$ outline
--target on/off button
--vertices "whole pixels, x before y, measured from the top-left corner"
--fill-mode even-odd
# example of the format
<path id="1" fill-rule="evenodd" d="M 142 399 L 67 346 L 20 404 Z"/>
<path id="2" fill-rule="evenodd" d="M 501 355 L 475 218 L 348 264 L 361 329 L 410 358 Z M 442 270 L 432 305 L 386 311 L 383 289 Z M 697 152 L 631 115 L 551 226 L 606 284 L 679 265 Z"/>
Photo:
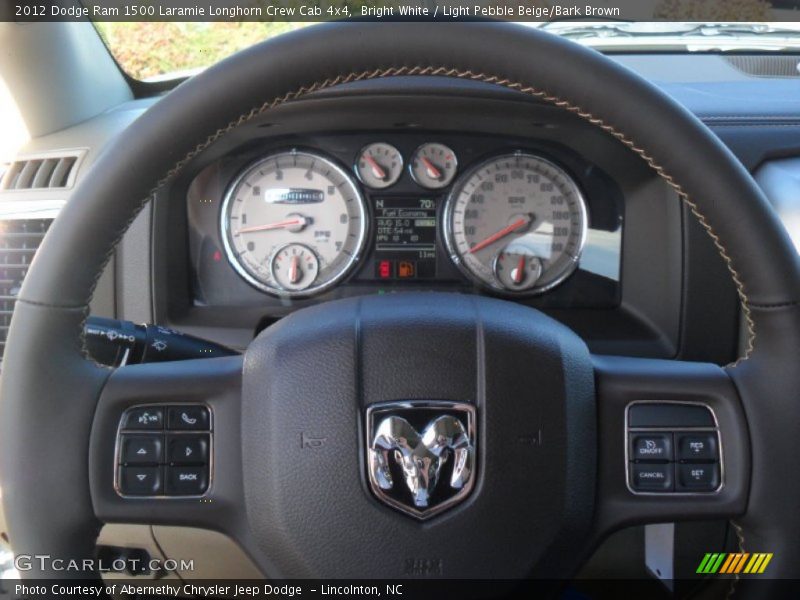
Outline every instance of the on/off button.
<path id="1" fill-rule="evenodd" d="M 672 434 L 631 434 L 631 459 L 638 461 L 673 461 Z"/>

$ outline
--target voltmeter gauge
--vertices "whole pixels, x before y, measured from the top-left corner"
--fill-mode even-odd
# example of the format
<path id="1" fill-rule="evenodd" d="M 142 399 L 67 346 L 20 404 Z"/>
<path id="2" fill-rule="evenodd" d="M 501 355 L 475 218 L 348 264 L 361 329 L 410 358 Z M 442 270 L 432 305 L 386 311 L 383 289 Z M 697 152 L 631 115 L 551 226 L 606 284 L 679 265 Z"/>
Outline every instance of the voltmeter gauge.
<path id="1" fill-rule="evenodd" d="M 370 144 L 361 150 L 355 165 L 355 171 L 360 181 L 368 187 L 375 189 L 384 189 L 396 183 L 402 173 L 403 165 L 403 159 L 401 153 L 393 146 L 387 143 L 378 142 Z"/>

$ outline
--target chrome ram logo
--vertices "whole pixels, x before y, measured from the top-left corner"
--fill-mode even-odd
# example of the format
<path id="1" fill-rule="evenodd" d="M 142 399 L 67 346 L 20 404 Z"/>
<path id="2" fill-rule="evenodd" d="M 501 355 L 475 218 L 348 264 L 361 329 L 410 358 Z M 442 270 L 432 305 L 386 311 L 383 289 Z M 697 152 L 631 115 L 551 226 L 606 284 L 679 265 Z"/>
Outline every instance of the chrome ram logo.
<path id="1" fill-rule="evenodd" d="M 367 412 L 367 461 L 369 482 L 373 493 L 383 502 L 401 511 L 421 519 L 428 518 L 454 505 L 467 497 L 472 488 L 475 472 L 475 406 L 454 402 L 410 401 L 372 405 Z"/>

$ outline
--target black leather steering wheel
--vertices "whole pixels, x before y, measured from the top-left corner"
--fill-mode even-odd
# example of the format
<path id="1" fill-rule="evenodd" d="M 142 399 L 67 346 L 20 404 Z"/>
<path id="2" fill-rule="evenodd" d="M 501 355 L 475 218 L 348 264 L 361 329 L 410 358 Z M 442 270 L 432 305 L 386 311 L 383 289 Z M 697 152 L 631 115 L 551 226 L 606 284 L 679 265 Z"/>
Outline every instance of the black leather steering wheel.
<path id="1" fill-rule="evenodd" d="M 402 577 L 409 557 L 437 558 L 443 577 L 569 577 L 603 536 L 628 524 L 701 518 L 734 518 L 745 551 L 774 552 L 768 575 L 787 578 L 800 576 L 800 481 L 784 471 L 799 433 L 800 269 L 796 252 L 751 177 L 721 142 L 695 117 L 644 80 L 600 54 L 542 32 L 510 24 L 420 23 L 362 24 L 328 24 L 277 38 L 238 54 L 182 84 L 142 116 L 99 158 L 49 232 L 28 274 L 16 306 L 3 367 L 0 410 L 0 463 L 4 505 L 14 552 L 77 559 L 91 556 L 102 522 L 190 525 L 223 531 L 235 539 L 271 577 Z M 285 102 L 343 83 L 402 75 L 452 77 L 493 83 L 576 114 L 604 130 L 646 161 L 675 191 L 708 232 L 729 269 L 741 297 L 745 351 L 729 366 L 591 355 L 574 333 L 539 312 L 497 300 L 457 295 L 407 294 L 333 302 L 294 313 L 255 338 L 244 356 L 105 369 L 84 357 L 81 330 L 97 279 L 123 233 L 147 200 L 195 157 L 238 126 Z M 414 399 L 461 401 L 476 406 L 478 433 L 476 483 L 466 501 L 423 524 L 378 502 L 367 487 L 363 435 L 365 409 L 377 402 Z M 204 403 L 212 409 L 214 421 L 213 480 L 205 503 L 192 499 L 123 499 L 114 492 L 114 448 L 120 416 L 127 407 L 147 403 Z M 688 495 L 633 495 L 626 484 L 625 408 L 634 400 L 702 402 L 715 412 L 724 451 L 724 478 L 719 493 Z M 325 437 L 326 443 L 310 450 L 301 436 Z M 32 570 L 26 577 L 53 576 L 53 572 Z M 521 443 L 541 431 L 539 444 Z"/>

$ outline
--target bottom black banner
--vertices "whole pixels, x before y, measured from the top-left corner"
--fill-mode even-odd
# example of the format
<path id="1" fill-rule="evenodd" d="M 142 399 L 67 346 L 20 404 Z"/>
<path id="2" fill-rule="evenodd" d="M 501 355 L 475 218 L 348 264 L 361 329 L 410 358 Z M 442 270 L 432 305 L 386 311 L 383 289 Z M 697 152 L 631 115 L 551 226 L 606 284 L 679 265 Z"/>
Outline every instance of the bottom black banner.
<path id="1" fill-rule="evenodd" d="M 410 598 L 423 600 L 513 598 L 552 598 L 568 600 L 582 600 L 633 597 L 651 600 L 685 598 L 726 598 L 735 593 L 747 598 L 795 599 L 800 597 L 800 581 L 721 577 L 700 580 L 660 582 L 655 580 L 578 580 L 569 582 L 546 580 L 517 581 L 497 580 L 401 580 L 201 580 L 116 578 L 103 581 L 70 579 L 60 580 L 26 580 L 0 579 L 0 599 L 29 599 L 62 597 L 82 598 L 260 598 L 272 600 L 294 598 Z"/>

